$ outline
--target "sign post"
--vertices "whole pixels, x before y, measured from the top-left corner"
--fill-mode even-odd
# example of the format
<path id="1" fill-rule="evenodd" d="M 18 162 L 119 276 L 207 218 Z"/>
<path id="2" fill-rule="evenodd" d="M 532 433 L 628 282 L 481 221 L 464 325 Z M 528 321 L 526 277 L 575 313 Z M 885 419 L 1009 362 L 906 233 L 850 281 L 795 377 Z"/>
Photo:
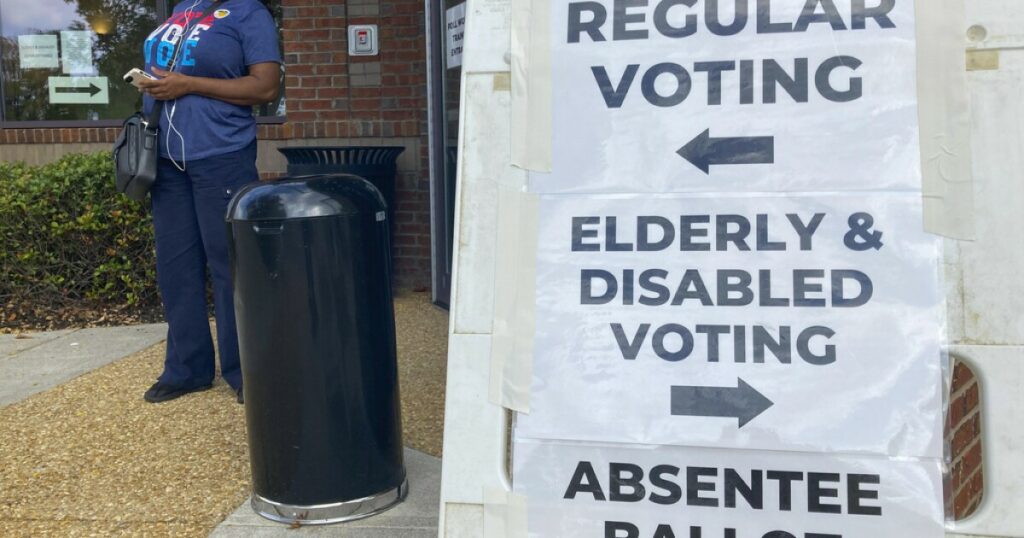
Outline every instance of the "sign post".
<path id="1" fill-rule="evenodd" d="M 552 172 L 530 174 L 530 190 L 541 195 L 537 265 L 535 350 L 529 414 L 519 415 L 514 432 L 515 491 L 528 498 L 530 536 L 596 536 L 610 538 L 839 538 L 843 536 L 943 536 L 942 466 L 944 297 L 940 283 L 941 241 L 923 231 L 913 3 L 892 0 L 630 1 L 551 2 Z"/>

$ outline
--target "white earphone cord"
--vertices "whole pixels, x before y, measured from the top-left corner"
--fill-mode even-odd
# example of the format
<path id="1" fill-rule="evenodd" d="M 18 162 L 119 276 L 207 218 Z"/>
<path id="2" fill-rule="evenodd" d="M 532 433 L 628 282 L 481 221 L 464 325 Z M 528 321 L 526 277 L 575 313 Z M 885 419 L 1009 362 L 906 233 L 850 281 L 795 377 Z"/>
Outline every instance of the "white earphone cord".
<path id="1" fill-rule="evenodd" d="M 171 103 L 170 112 L 165 104 L 163 111 L 164 115 L 167 120 L 170 132 L 165 140 L 165 145 L 169 157 L 172 163 L 179 171 L 184 172 L 186 167 L 185 144 L 185 138 L 181 132 L 172 124 L 176 109 L 177 99 L 173 99 Z M 184 14 L 185 20 L 182 32 L 178 37 L 179 41 L 184 40 L 191 29 L 190 26 L 191 16 L 195 8 L 200 4 L 202 0 L 195 0 L 192 5 L 185 10 Z M 174 133 L 179 139 L 181 147 L 181 165 L 176 161 L 171 151 L 170 144 L 170 133 Z M 170 64 L 171 72 L 177 65 L 178 58 L 185 44 L 182 41 L 181 46 L 175 45 L 176 50 Z"/>

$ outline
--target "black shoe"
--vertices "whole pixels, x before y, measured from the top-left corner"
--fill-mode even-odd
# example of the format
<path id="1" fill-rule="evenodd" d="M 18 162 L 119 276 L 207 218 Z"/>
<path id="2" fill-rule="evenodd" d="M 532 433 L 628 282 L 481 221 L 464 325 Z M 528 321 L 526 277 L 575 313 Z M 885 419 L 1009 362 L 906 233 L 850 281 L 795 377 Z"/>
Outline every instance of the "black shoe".
<path id="1" fill-rule="evenodd" d="M 240 386 L 237 390 L 236 388 L 237 402 L 240 404 L 244 404 L 243 390 Z"/>
<path id="2" fill-rule="evenodd" d="M 144 399 L 148 402 L 153 403 L 166 402 L 193 392 L 199 392 L 207 390 L 211 388 L 213 384 L 208 384 L 195 387 L 180 387 L 167 384 L 158 381 L 148 389 L 144 395 Z"/>

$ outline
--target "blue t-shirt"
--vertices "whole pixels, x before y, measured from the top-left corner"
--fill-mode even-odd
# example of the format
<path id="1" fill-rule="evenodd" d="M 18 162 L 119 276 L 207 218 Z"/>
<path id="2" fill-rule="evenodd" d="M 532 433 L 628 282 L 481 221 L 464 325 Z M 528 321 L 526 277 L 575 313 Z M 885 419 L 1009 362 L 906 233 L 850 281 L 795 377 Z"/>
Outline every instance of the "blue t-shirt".
<path id="1" fill-rule="evenodd" d="M 179 52 L 175 71 L 186 75 L 228 79 L 246 76 L 250 65 L 268 62 L 281 63 L 277 29 L 270 13 L 258 0 L 228 0 L 221 2 L 214 12 L 200 20 L 201 16 L 214 0 L 186 0 L 177 4 L 170 18 L 148 36 L 144 46 L 145 70 L 152 75 L 154 66 L 166 71 L 180 36 L 187 30 L 184 43 Z M 182 155 L 182 140 L 168 125 L 167 116 L 174 106 L 173 124 L 184 140 L 184 155 L 186 160 L 197 160 L 236 151 L 250 145 L 256 139 L 256 125 L 251 106 L 239 106 L 215 99 L 190 94 L 165 103 L 160 123 L 160 155 L 180 160 Z M 143 109 L 148 115 L 154 100 L 146 95 Z"/>

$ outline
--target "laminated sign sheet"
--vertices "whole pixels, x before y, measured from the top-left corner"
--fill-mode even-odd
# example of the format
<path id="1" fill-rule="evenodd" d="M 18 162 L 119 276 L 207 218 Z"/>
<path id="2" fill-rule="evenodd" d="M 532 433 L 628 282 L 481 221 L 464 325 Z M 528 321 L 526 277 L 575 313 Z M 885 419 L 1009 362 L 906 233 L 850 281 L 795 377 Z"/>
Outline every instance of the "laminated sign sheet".
<path id="1" fill-rule="evenodd" d="M 529 412 L 515 418 L 513 463 L 515 492 L 527 498 L 530 537 L 674 538 L 758 538 L 943 537 L 944 306 L 940 272 L 941 240 L 923 230 L 913 1 L 905 0 L 592 0 L 549 3 L 551 73 L 526 73 L 550 80 L 552 121 L 552 171 L 530 173 L 530 190 L 540 195 L 536 270 L 535 331 Z"/>

